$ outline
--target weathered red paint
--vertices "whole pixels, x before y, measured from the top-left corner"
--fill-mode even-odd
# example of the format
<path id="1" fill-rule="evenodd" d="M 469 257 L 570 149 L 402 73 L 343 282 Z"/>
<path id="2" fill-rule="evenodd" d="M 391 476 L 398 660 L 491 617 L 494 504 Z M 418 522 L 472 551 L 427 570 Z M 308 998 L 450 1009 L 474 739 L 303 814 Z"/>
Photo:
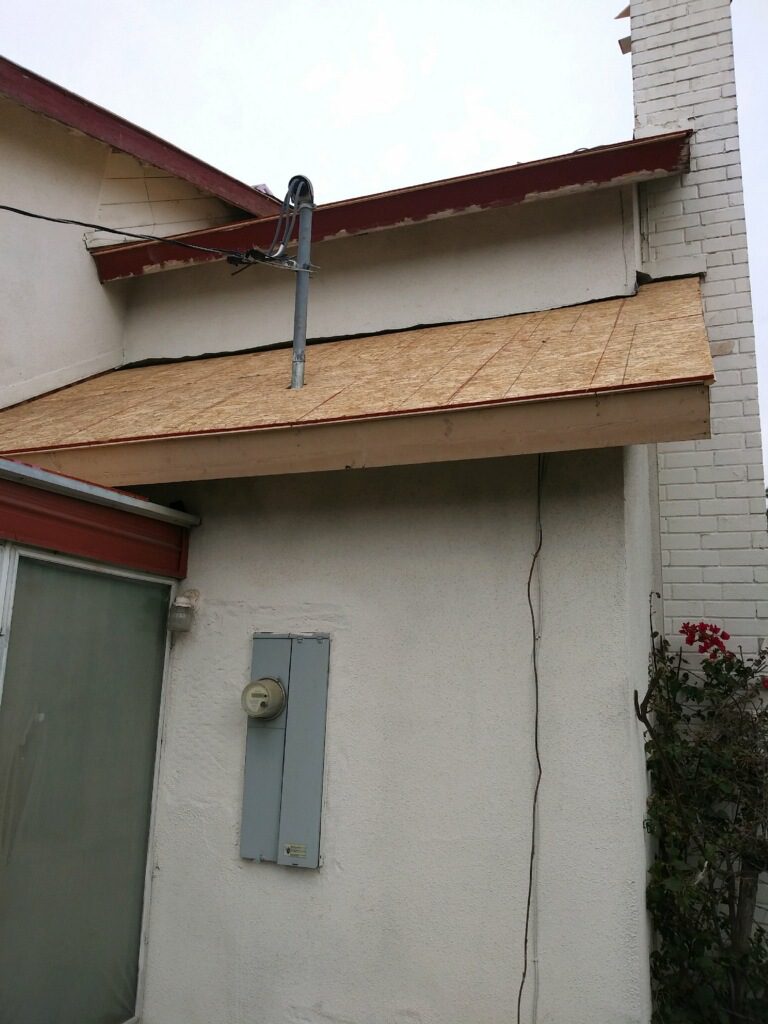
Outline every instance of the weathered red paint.
<path id="1" fill-rule="evenodd" d="M 279 207 L 278 201 L 231 177 L 147 131 L 44 78 L 0 56 L 0 93 L 19 104 L 187 181 L 201 189 L 256 217 L 273 216 Z"/>
<path id="2" fill-rule="evenodd" d="M 188 530 L 183 527 L 67 496 L 0 479 L 0 538 L 56 552 L 162 576 L 181 579 L 187 574 Z"/>
<path id="3" fill-rule="evenodd" d="M 690 130 L 605 146 L 546 159 L 319 206 L 313 217 L 313 242 L 344 235 L 353 235 L 460 213 L 509 205 L 564 190 L 600 187 L 677 173 L 688 168 Z M 167 243 L 132 243 L 102 248 L 92 254 L 103 282 L 152 271 L 221 259 L 214 254 L 188 253 Z M 275 217 L 256 221 L 248 221 L 181 235 L 188 242 L 236 251 L 268 247 L 274 234 Z"/>

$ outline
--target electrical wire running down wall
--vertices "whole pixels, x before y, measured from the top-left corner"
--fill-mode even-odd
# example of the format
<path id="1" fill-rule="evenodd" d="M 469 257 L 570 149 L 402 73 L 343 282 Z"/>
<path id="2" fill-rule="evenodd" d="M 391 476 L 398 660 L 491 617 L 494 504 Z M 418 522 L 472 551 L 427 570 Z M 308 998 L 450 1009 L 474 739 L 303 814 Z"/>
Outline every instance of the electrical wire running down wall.
<path id="1" fill-rule="evenodd" d="M 546 457 L 540 454 L 537 458 L 536 480 L 535 547 L 527 580 L 527 601 L 529 609 L 532 639 L 532 658 L 534 693 L 534 747 L 536 771 L 531 810 L 531 820 L 529 864 L 523 948 L 523 964 L 517 1000 L 516 1023 L 521 1024 L 522 1000 L 529 970 L 529 942 L 534 899 L 534 884 L 536 860 L 538 813 L 538 801 L 543 772 L 540 748 L 539 721 L 539 674 L 538 657 L 540 638 L 540 605 L 541 601 L 540 586 L 537 586 L 539 609 L 534 606 L 533 591 L 534 578 L 539 583 L 538 570 L 543 541 L 542 514 L 542 494 Z M 533 1021 L 536 1016 L 534 1006 Z"/>

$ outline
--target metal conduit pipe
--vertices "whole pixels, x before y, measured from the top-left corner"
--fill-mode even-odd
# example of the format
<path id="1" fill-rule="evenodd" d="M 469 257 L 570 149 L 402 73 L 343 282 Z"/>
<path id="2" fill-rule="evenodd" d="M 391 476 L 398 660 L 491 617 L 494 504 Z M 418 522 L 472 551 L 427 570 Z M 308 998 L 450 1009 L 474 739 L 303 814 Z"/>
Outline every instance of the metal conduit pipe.
<path id="1" fill-rule="evenodd" d="M 305 358 L 309 285 L 311 270 L 310 252 L 314 201 L 313 187 L 309 179 L 303 176 L 296 176 L 289 182 L 288 193 L 293 199 L 294 208 L 298 210 L 298 243 L 296 261 L 296 281 L 294 319 L 291 389 L 300 389 L 304 383 Z"/>

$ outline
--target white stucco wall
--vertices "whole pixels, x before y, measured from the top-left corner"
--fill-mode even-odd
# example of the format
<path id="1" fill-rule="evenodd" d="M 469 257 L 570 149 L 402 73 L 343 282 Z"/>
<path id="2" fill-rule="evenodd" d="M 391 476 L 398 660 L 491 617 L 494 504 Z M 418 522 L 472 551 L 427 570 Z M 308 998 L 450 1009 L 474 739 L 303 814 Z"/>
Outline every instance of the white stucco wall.
<path id="1" fill-rule="evenodd" d="M 311 282 L 308 336 L 320 338 L 397 329 L 422 324 L 460 321 L 562 306 L 631 293 L 635 286 L 636 261 L 632 195 L 629 189 L 605 189 L 317 244 L 311 258 L 320 269 Z M 230 351 L 289 341 L 293 333 L 293 274 L 267 267 L 252 268 L 233 277 L 231 266 L 219 263 L 152 275 L 131 282 L 131 300 L 125 337 L 126 361 Z"/>
<path id="2" fill-rule="evenodd" d="M 83 243 L 84 229 L 32 220 L 0 211 L 3 255 L 0 279 L 0 408 L 117 365 L 122 361 L 123 287 L 105 289 L 100 286 L 93 262 Z M 108 147 L 73 132 L 0 98 L 0 152 L 2 156 L 2 203 L 37 212 L 88 221 L 95 219 Z"/>
<path id="3" fill-rule="evenodd" d="M 535 459 L 516 459 L 151 488 L 166 501 L 179 496 L 204 519 L 193 535 L 188 585 L 203 595 L 193 632 L 177 639 L 172 656 L 159 789 L 144 1015 L 145 1024 L 327 1024 L 506 1024 L 513 1019 L 521 963 L 533 776 L 531 639 L 525 583 L 535 542 Z M 536 992 L 537 1020 L 578 1024 L 646 1024 L 648 1017 L 641 751 L 630 695 L 645 676 L 645 605 L 650 569 L 647 463 L 640 449 L 624 464 L 618 451 L 550 456 L 544 485 L 541 572 L 541 741 L 543 765 L 532 965 L 525 1020 Z M 246 728 L 238 697 L 248 676 L 251 636 L 255 631 L 329 632 L 332 636 L 321 869 L 315 872 L 240 861 L 237 850 Z"/>

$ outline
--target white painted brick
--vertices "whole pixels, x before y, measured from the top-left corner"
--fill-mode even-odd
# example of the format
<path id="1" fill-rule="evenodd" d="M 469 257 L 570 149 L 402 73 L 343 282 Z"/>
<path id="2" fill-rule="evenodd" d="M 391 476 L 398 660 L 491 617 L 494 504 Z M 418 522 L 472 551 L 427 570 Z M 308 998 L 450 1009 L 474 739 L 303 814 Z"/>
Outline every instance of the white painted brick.
<path id="1" fill-rule="evenodd" d="M 716 381 L 712 388 L 718 389 L 718 393 L 727 387 L 732 386 L 738 387 L 742 383 L 742 375 L 743 371 L 737 370 L 724 370 L 718 367 Z"/>
<path id="2" fill-rule="evenodd" d="M 661 515 L 666 517 L 671 520 L 674 516 L 696 516 L 700 511 L 697 500 L 684 501 L 686 500 L 668 501 L 661 500 L 660 503 L 660 509 Z"/>
<path id="3" fill-rule="evenodd" d="M 704 225 L 713 225 L 720 222 L 726 222 L 730 223 L 732 218 L 740 219 L 744 219 L 744 210 L 743 206 L 733 207 L 729 205 L 725 206 L 719 203 L 712 209 L 696 211 L 700 214 L 700 223 Z M 701 200 L 701 202 L 706 202 L 709 200 Z"/>
<path id="4" fill-rule="evenodd" d="M 664 562 L 663 585 L 670 597 L 665 608 L 665 628 L 700 614 L 702 600 L 710 617 L 731 617 L 730 632 L 749 649 L 755 649 L 757 637 L 768 633 L 768 625 L 757 621 L 757 612 L 768 612 L 768 601 L 758 609 L 756 567 L 768 565 L 759 429 L 755 390 L 754 333 L 751 310 L 738 138 L 729 0 L 633 0 L 631 15 L 638 52 L 632 55 L 637 124 L 647 132 L 689 122 L 694 129 L 690 174 L 642 186 L 647 210 L 648 251 L 651 258 L 664 259 L 702 253 L 708 270 L 702 288 L 707 326 L 719 383 L 712 389 L 712 438 L 700 442 L 659 446 L 660 485 L 662 502 L 661 539 Z M 698 501 L 699 516 L 689 515 L 692 501 Z M 720 588 L 722 600 L 711 597 Z"/>
<path id="5" fill-rule="evenodd" d="M 707 267 L 709 271 L 712 267 L 717 267 L 725 265 L 731 265 L 734 263 L 733 254 L 726 251 L 727 252 L 716 253 L 708 255 L 707 261 Z"/>
<path id="6" fill-rule="evenodd" d="M 766 559 L 762 558 L 760 549 L 756 549 L 751 546 L 749 548 L 741 547 L 731 550 L 724 550 L 720 552 L 720 564 L 727 565 L 747 566 L 751 568 L 766 564 Z"/>
<path id="7" fill-rule="evenodd" d="M 671 47 L 672 51 L 681 53 L 700 54 L 704 53 L 706 57 L 711 57 L 713 53 L 721 53 L 720 47 L 715 44 L 714 45 L 703 36 L 699 36 L 678 42 Z"/>
<path id="8" fill-rule="evenodd" d="M 743 532 L 725 532 L 724 530 L 719 532 L 712 531 L 701 536 L 701 546 L 705 549 L 743 549 L 748 543 L 748 539 Z"/>
<path id="9" fill-rule="evenodd" d="M 685 230 L 685 240 L 688 242 L 699 241 L 714 238 L 724 238 L 729 237 L 732 233 L 730 221 L 723 222 L 706 225 L 701 223 Z M 703 245 L 702 247 L 705 252 L 709 250 L 709 246 Z M 727 248 L 731 247 L 729 238 L 729 244 Z"/>
<path id="10" fill-rule="evenodd" d="M 658 231 L 665 232 L 702 225 L 702 218 L 701 214 L 695 212 L 679 216 L 659 217 L 655 222 L 655 227 Z M 654 237 L 658 245 L 658 234 Z"/>
<path id="11" fill-rule="evenodd" d="M 716 497 L 715 483 L 703 483 L 683 484 L 674 484 L 666 487 L 666 496 L 669 501 L 674 501 L 678 499 L 707 499 Z M 696 509 L 694 514 L 700 510 Z"/>
<path id="12" fill-rule="evenodd" d="M 696 24 L 691 26 L 688 30 L 691 39 L 703 36 L 710 38 L 716 33 L 720 39 L 720 45 L 730 41 L 731 24 L 729 16 L 724 16 L 718 19 L 704 19 Z"/>
<path id="13" fill-rule="evenodd" d="M 713 498 L 699 501 L 699 513 L 704 516 L 709 516 L 713 515 L 722 516 L 745 516 L 750 512 L 748 502 L 745 498 Z"/>
<path id="14" fill-rule="evenodd" d="M 715 567 L 704 567 L 702 571 L 702 582 L 735 583 L 750 583 L 754 581 L 754 573 L 751 567 L 747 566 L 719 566 Z M 679 582 L 675 580 L 671 582 Z"/>
<path id="15" fill-rule="evenodd" d="M 713 434 L 738 433 L 741 429 L 746 433 L 752 431 L 758 432 L 760 428 L 759 416 L 736 416 L 734 417 L 716 418 L 712 419 Z M 712 439 L 716 441 L 720 439 L 716 437 Z"/>
<path id="16" fill-rule="evenodd" d="M 718 520 L 716 516 L 693 515 L 688 516 L 670 517 L 667 521 L 667 529 L 669 533 L 697 533 L 702 535 L 714 532 L 718 529 Z M 747 529 L 750 527 L 746 526 L 743 528 Z"/>
<path id="17" fill-rule="evenodd" d="M 720 402 L 712 400 L 710 404 L 710 408 L 712 419 L 717 421 L 721 429 L 727 420 L 731 421 L 744 418 L 743 405 L 741 402 Z M 714 397 L 718 394 L 713 390 L 712 396 Z M 725 432 L 723 428 L 719 432 Z M 738 429 L 738 423 L 735 428 Z"/>
<path id="18" fill-rule="evenodd" d="M 686 469 L 661 469 L 659 472 L 659 480 L 661 485 L 688 484 L 695 484 L 697 481 L 697 474 L 694 468 Z"/>
<path id="19" fill-rule="evenodd" d="M 765 498 L 763 485 L 761 480 L 756 480 L 748 481 L 721 483 L 716 485 L 716 494 L 718 498 L 759 498 L 763 503 Z"/>
<path id="20" fill-rule="evenodd" d="M 752 308 L 748 294 L 734 291 L 727 294 L 713 294 L 708 291 L 705 298 L 705 307 L 707 314 L 714 310 L 734 309 L 745 308 Z M 720 225 L 716 225 L 713 227 L 720 227 Z"/>
<path id="21" fill-rule="evenodd" d="M 671 600 L 665 601 L 664 607 L 665 613 L 671 616 L 680 616 L 682 622 L 692 618 L 698 618 L 704 615 L 704 601 L 695 601 L 687 600 Z"/>
<path id="22" fill-rule="evenodd" d="M 705 300 L 708 309 L 710 308 L 709 297 L 734 293 L 736 290 L 736 282 L 730 278 L 720 280 L 708 280 L 706 289 Z"/>
<path id="23" fill-rule="evenodd" d="M 721 312 L 707 314 L 707 326 L 716 326 L 735 325 L 738 321 L 736 310 L 726 310 Z"/>
<path id="24" fill-rule="evenodd" d="M 682 550 L 676 549 L 666 553 L 669 555 L 669 564 L 672 566 L 716 566 L 720 564 L 720 552 L 716 551 L 699 549 L 694 549 Z"/>
<path id="25" fill-rule="evenodd" d="M 696 125 L 696 139 L 706 143 L 715 140 L 725 140 L 727 145 L 728 141 L 732 141 L 738 147 L 738 137 L 733 122 L 726 125 L 714 124 L 705 125 Z"/>
<path id="26" fill-rule="evenodd" d="M 689 55 L 685 55 L 685 63 L 675 70 L 675 78 L 681 82 L 688 80 L 701 81 L 714 76 L 733 74 L 733 62 L 726 53 L 707 61 L 693 60 Z"/>
<path id="27" fill-rule="evenodd" d="M 696 123 L 696 129 L 704 129 L 712 127 L 716 127 L 724 131 L 729 128 L 729 134 L 736 130 L 737 118 L 735 109 L 717 109 L 710 112 L 702 110 L 697 110 L 695 119 Z"/>
<path id="28" fill-rule="evenodd" d="M 762 464 L 762 452 L 758 449 L 749 451 L 745 448 L 738 449 L 727 449 L 714 452 L 714 465 L 745 464 Z"/>
<path id="29" fill-rule="evenodd" d="M 693 104 L 694 116 L 729 110 L 732 105 L 730 98 L 723 96 L 722 91 L 724 87 L 720 85 L 709 88 L 695 88 L 701 83 L 694 81 L 687 93 L 674 93 L 678 101 L 678 105 L 684 105 Z"/>
<path id="30" fill-rule="evenodd" d="M 735 73 L 733 67 L 722 67 L 711 74 L 698 76 L 695 81 L 700 88 L 706 88 L 717 87 L 721 89 L 731 87 L 735 81 Z"/>
<path id="31" fill-rule="evenodd" d="M 733 483 L 746 481 L 747 477 L 747 467 L 743 465 L 728 465 L 730 466 L 712 467 L 701 467 L 694 471 L 699 482 L 704 483 Z"/>
<path id="32" fill-rule="evenodd" d="M 751 582 L 753 583 L 745 583 L 723 584 L 723 598 L 727 600 L 749 600 L 753 599 L 766 601 L 766 589 L 762 584 Z"/>
<path id="33" fill-rule="evenodd" d="M 729 616 L 735 618 L 744 617 L 746 602 L 735 600 L 713 600 L 705 601 L 703 610 L 703 614 L 707 616 L 714 616 L 721 619 Z M 757 605 L 753 605 L 755 612 L 750 607 L 750 613 L 755 614 Z"/>
<path id="34" fill-rule="evenodd" d="M 718 516 L 716 522 L 716 530 L 726 533 L 735 533 L 740 532 L 747 533 L 751 533 L 755 528 L 754 516 L 747 510 L 741 513 L 731 515 L 725 514 Z M 743 540 L 742 543 L 748 543 Z"/>
<path id="35" fill-rule="evenodd" d="M 724 591 L 726 586 L 718 583 L 683 583 L 679 584 L 673 583 L 671 587 L 671 592 L 670 596 L 675 600 L 699 600 L 720 601 L 724 599 L 725 595 Z"/>
<path id="36" fill-rule="evenodd" d="M 712 465 L 714 460 L 712 452 L 703 452 L 687 449 L 676 452 L 668 451 L 666 446 L 660 451 L 662 464 L 666 467 L 673 468 L 681 468 L 703 466 L 708 466 Z"/>
<path id="37" fill-rule="evenodd" d="M 682 583 L 700 583 L 704 582 L 703 574 L 704 570 L 699 567 L 674 567 L 670 566 L 663 576 L 669 584 Z"/>
<path id="38" fill-rule="evenodd" d="M 698 549 L 703 546 L 701 533 L 686 533 L 671 535 L 667 530 L 668 520 L 664 519 L 662 522 L 662 531 L 660 535 L 660 542 L 662 549 L 666 549 L 678 551 Z M 739 545 L 743 547 L 743 538 Z"/>

